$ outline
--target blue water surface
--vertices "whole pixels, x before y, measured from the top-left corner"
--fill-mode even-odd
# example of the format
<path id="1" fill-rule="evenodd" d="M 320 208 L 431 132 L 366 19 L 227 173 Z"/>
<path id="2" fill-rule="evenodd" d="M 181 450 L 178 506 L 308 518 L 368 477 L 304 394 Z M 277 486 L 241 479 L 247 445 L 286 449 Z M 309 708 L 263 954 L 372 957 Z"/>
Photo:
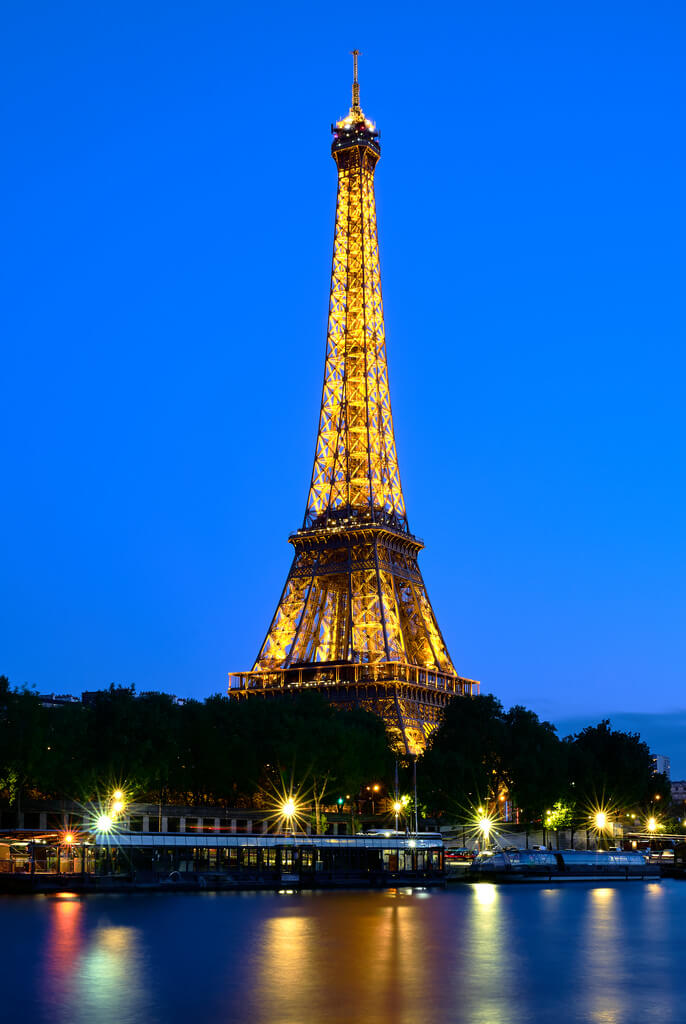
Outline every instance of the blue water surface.
<path id="1" fill-rule="evenodd" d="M 56 1024 L 167 1024 L 190 1021 L 277 1024 L 364 1022 L 515 1024 L 527 1022 L 593 1022 L 597 1024 L 672 1024 L 686 1020 L 686 1001 L 680 965 L 686 945 L 686 883 L 667 881 L 651 884 L 523 886 L 463 885 L 441 891 L 402 889 L 377 892 L 233 893 L 9 897 L 0 899 L 3 948 L 0 964 L 1 1019 Z"/>

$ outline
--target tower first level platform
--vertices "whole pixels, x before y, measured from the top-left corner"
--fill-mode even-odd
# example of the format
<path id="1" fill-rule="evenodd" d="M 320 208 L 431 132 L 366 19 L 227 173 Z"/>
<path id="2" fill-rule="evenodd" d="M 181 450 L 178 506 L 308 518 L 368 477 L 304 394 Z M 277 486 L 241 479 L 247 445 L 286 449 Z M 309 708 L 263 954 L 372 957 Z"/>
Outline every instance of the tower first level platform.
<path id="1" fill-rule="evenodd" d="M 235 697 L 286 695 L 314 689 L 320 692 L 333 704 L 343 707 L 356 707 L 373 712 L 383 719 L 392 744 L 400 752 L 415 756 L 425 750 L 427 737 L 440 721 L 442 710 L 453 696 L 475 696 L 479 691 L 479 681 L 432 671 L 411 664 L 382 662 L 362 664 L 340 662 L 230 674 L 229 695 Z"/>
<path id="2" fill-rule="evenodd" d="M 478 694 L 479 682 L 456 675 L 428 598 L 416 557 L 423 546 L 421 540 L 398 528 L 387 513 L 367 514 L 349 509 L 327 515 L 318 525 L 306 526 L 289 538 L 296 551 L 284 590 L 253 671 L 230 674 L 230 695 L 235 696 L 286 694 L 316 688 L 336 705 L 361 707 L 382 716 L 395 747 L 413 755 L 421 752 L 447 701 L 452 697 Z"/>

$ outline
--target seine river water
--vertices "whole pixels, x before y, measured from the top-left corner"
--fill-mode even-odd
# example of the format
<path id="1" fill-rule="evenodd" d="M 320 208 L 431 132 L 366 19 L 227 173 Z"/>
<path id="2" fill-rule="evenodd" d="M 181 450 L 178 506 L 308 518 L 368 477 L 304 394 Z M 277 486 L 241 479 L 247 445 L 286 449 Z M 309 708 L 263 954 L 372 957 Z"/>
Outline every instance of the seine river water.
<path id="1" fill-rule="evenodd" d="M 578 883 L 558 887 L 461 885 L 442 892 L 404 889 L 376 892 L 102 895 L 79 898 L 39 897 L 0 898 L 2 937 L 0 1005 L 2 1020 L 59 1024 L 153 1024 L 236 1022 L 251 1024 L 347 1024 L 465 1022 L 472 1024 L 523 1024 L 527 1022 L 593 1022 L 600 1024 L 674 1023 L 686 1020 L 686 991 L 682 966 L 686 940 L 686 883 L 666 881 L 658 884 L 629 883 L 596 888 Z"/>

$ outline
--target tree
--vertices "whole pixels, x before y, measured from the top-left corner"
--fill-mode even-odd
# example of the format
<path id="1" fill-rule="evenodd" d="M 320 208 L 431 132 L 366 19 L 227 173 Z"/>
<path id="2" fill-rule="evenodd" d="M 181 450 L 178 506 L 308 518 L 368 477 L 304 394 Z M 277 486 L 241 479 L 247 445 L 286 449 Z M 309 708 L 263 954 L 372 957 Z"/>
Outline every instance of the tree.
<path id="1" fill-rule="evenodd" d="M 322 830 L 322 806 L 334 790 L 357 792 L 368 778 L 390 776 L 392 758 L 388 749 L 384 724 L 377 716 L 358 709 L 338 709 L 331 705 L 319 694 L 306 693 L 282 705 L 283 727 L 277 755 L 274 762 L 282 773 L 299 779 L 302 786 L 312 794 L 316 831 Z"/>
<path id="2" fill-rule="evenodd" d="M 21 808 L 22 797 L 25 791 L 34 787 L 37 779 L 44 774 L 46 755 L 50 754 L 46 737 L 46 717 L 37 695 L 25 686 L 20 689 L 11 689 L 7 676 L 0 676 L 0 775 L 0 785 L 7 790 L 10 802 Z"/>
<path id="3" fill-rule="evenodd" d="M 441 724 L 430 736 L 426 751 L 419 760 L 418 771 L 422 780 L 422 797 L 432 815 L 440 817 L 447 813 L 462 813 L 493 796 L 494 781 L 501 778 L 505 728 L 502 703 L 491 695 L 480 695 L 470 699 L 455 698 L 446 705 Z"/>
<path id="4" fill-rule="evenodd" d="M 566 762 L 565 749 L 558 737 L 554 725 L 540 720 L 534 712 L 518 705 L 511 708 L 504 717 L 504 746 L 502 752 L 502 775 L 513 802 L 527 820 L 538 818 L 544 809 L 552 804 L 566 788 Z"/>
<path id="5" fill-rule="evenodd" d="M 648 746 L 643 742 L 638 734 L 612 730 L 610 720 L 603 720 L 595 726 L 589 726 L 574 736 L 568 737 L 565 742 L 568 749 L 570 776 L 578 802 L 589 807 L 606 801 L 621 807 L 640 806 L 650 804 L 658 793 L 661 799 L 669 800 L 667 780 L 653 773 L 652 759 Z"/>
<path id="6" fill-rule="evenodd" d="M 505 792 L 525 816 L 539 816 L 544 807 L 558 797 L 564 785 L 566 763 L 562 746 L 552 724 L 540 721 L 536 713 L 518 705 L 505 713 L 501 703 L 490 694 L 469 699 L 455 698 L 446 707 L 442 722 L 432 735 L 425 753 L 420 760 L 422 791 L 436 816 L 459 812 L 462 816 L 478 804 L 495 804 Z"/>

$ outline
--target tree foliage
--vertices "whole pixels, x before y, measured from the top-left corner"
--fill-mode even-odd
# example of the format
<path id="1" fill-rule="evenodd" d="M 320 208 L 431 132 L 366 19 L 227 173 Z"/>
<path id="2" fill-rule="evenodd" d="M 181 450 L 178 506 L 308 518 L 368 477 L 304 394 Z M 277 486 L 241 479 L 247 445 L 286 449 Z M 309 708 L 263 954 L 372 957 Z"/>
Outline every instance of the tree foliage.
<path id="1" fill-rule="evenodd" d="M 337 709 L 315 692 L 236 702 L 218 694 L 203 701 L 178 702 L 163 693 L 136 694 L 134 688 L 113 686 L 90 695 L 85 702 L 46 708 L 32 690 L 11 687 L 6 677 L 0 676 L 0 794 L 16 806 L 26 794 L 87 801 L 122 783 L 141 801 L 199 805 L 254 806 L 282 779 L 308 795 L 321 828 L 324 808 L 341 795 L 356 794 L 373 779 L 393 787 L 393 760 L 382 720 L 366 711 Z M 549 809 L 571 806 L 578 825 L 591 804 L 606 801 L 618 806 L 649 806 L 659 794 L 666 809 L 670 798 L 668 780 L 653 774 L 650 751 L 637 734 L 614 731 L 607 720 L 560 741 L 554 727 L 521 705 L 507 711 L 493 695 L 451 700 L 418 765 L 420 803 L 433 818 L 464 821 L 472 808 L 506 794 L 524 821 L 541 821 Z"/>
<path id="2" fill-rule="evenodd" d="M 666 808 L 670 799 L 668 780 L 653 773 L 650 751 L 637 734 L 612 730 L 608 720 L 560 741 L 554 726 L 520 705 L 505 711 L 500 701 L 488 694 L 471 700 L 453 699 L 446 709 L 442 724 L 436 729 L 420 762 L 422 790 L 429 811 L 439 818 L 464 820 L 475 807 L 486 802 L 493 807 L 504 794 L 519 811 L 521 821 L 546 821 L 547 811 L 556 808 L 557 827 L 568 827 L 586 820 L 590 808 L 604 802 L 615 807 L 648 807 L 658 797 Z"/>
<path id="3" fill-rule="evenodd" d="M 654 774 L 651 753 L 646 743 L 635 733 L 612 730 L 610 720 L 604 720 L 594 726 L 590 726 L 565 741 L 568 750 L 570 779 L 574 782 L 574 790 L 578 800 L 586 806 L 610 800 L 619 807 L 648 805 L 657 797 L 667 803 L 672 799 L 668 781 L 664 776 Z"/>
<path id="4" fill-rule="evenodd" d="M 491 695 L 482 695 L 469 700 L 453 699 L 445 710 L 442 724 L 432 735 L 426 752 L 421 759 L 422 790 L 426 795 L 429 808 L 437 815 L 463 813 L 485 802 L 495 802 L 504 792 L 527 817 L 539 815 L 543 806 L 553 801 L 564 784 L 564 759 L 561 744 L 552 725 L 541 721 L 535 713 L 517 705 L 506 713 L 501 702 Z"/>
<path id="5" fill-rule="evenodd" d="M 334 787 L 355 794 L 365 780 L 391 777 L 392 765 L 382 720 L 362 710 L 337 710 L 315 693 L 238 702 L 219 695 L 179 704 L 169 695 L 154 693 L 137 696 L 133 687 L 113 687 L 91 694 L 87 702 L 46 709 L 31 690 L 12 690 L 6 678 L 0 676 L 0 787 L 13 802 L 26 792 L 81 801 L 91 800 L 112 786 L 124 784 L 140 799 L 169 802 L 242 806 L 251 803 L 274 775 L 286 777 L 323 802 Z"/>

